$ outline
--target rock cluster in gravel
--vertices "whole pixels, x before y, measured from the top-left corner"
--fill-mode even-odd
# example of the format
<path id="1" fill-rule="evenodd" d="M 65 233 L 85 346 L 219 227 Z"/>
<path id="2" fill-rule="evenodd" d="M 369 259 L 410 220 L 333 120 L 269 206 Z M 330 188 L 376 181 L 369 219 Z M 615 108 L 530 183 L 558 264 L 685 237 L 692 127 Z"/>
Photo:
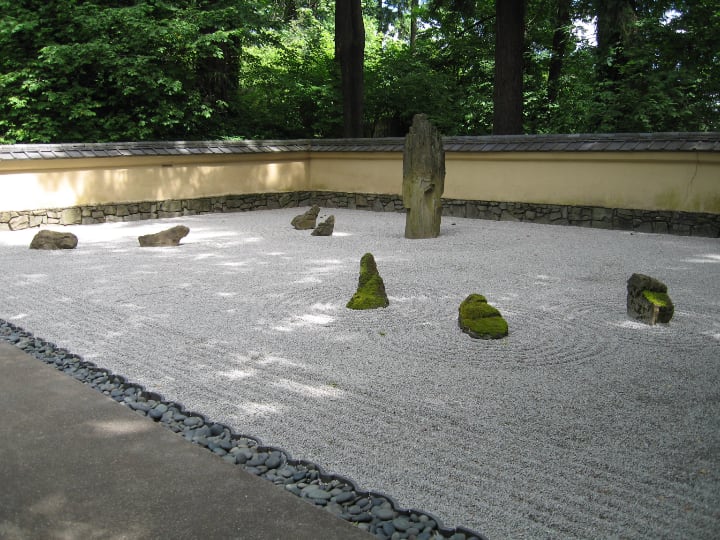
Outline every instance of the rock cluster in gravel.
<path id="1" fill-rule="evenodd" d="M 225 425 L 207 419 L 201 415 L 187 411 L 179 404 L 163 400 L 160 396 L 141 387 L 68 351 L 36 337 L 11 323 L 0 319 L 0 339 L 9 342 L 27 353 L 108 396 L 118 402 L 172 430 L 191 442 L 206 448 L 228 463 L 241 466 L 248 472 L 266 479 L 317 506 L 323 507 L 329 512 L 382 539 L 439 540 L 481 540 L 481 535 L 465 528 L 446 529 L 433 515 L 421 511 L 400 509 L 390 496 L 359 490 L 351 480 L 324 472 L 318 465 L 306 461 L 293 459 L 283 450 L 264 445 L 255 437 L 237 434 Z"/>

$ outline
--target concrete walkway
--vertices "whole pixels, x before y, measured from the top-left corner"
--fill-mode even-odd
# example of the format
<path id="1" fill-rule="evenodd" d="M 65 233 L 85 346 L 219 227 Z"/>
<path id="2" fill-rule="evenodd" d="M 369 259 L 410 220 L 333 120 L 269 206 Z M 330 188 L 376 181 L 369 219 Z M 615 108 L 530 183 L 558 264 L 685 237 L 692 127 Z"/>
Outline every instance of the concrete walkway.
<path id="1" fill-rule="evenodd" d="M 290 539 L 364 539 L 370 535 L 267 482 L 227 463 L 105 396 L 46 365 L 7 343 L 0 342 L 0 480 L 0 537 L 7 540 L 57 538 L 70 539 Z"/>

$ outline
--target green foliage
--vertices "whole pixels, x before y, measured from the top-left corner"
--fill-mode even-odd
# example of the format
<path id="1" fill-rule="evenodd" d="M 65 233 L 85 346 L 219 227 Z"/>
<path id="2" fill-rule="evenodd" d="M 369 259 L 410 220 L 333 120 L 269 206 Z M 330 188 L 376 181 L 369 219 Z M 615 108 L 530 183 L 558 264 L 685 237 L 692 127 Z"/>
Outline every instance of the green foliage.
<path id="1" fill-rule="evenodd" d="M 333 26 L 316 18 L 310 9 L 298 9 L 298 18 L 279 30 L 272 30 L 267 33 L 262 44 L 248 47 L 244 52 L 240 75 L 239 103 L 243 119 L 241 123 L 242 135 L 253 138 L 337 137 L 342 130 L 342 114 L 335 72 Z"/>
<path id="2" fill-rule="evenodd" d="M 169 139 L 338 137 L 342 132 L 342 108 L 334 50 L 334 0 L 145 0 L 0 1 L 0 143 Z M 548 101 L 550 63 L 552 59 L 558 0 L 527 0 L 524 78 L 524 128 L 526 133 L 720 130 L 720 10 L 711 0 L 588 0 L 571 2 L 573 20 L 600 15 L 599 45 L 585 42 L 569 33 L 561 70 Z M 415 113 L 427 113 L 444 135 L 480 135 L 492 132 L 495 25 L 495 2 L 488 0 L 419 0 L 383 1 L 365 0 L 365 135 L 370 136 L 404 136 Z M 417 34 L 411 43 L 412 22 L 417 22 Z"/>
<path id="3" fill-rule="evenodd" d="M 132 2 L 116 7 L 107 7 L 91 2 L 48 2 L 36 10 L 23 3 L 0 2 L 4 17 L 0 32 L 1 73 L 0 78 L 0 141 L 44 142 L 164 139 L 191 137 L 207 137 L 226 129 L 221 118 L 237 98 L 237 60 L 244 33 L 240 28 L 240 13 L 232 2 L 188 2 L 186 6 L 178 7 L 181 2 Z"/>

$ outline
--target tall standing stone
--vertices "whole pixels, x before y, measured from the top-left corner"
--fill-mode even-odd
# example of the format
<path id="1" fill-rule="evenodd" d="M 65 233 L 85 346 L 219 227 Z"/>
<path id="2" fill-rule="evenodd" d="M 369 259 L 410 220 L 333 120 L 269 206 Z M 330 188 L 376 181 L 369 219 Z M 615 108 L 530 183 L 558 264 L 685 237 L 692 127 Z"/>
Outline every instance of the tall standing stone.
<path id="1" fill-rule="evenodd" d="M 406 218 L 405 237 L 411 239 L 434 238 L 439 235 L 442 211 L 441 198 L 444 190 L 445 168 L 445 156 L 440 134 L 424 114 L 419 114 L 414 117 L 412 126 L 405 140 L 403 160 L 403 203 L 408 210 Z"/>

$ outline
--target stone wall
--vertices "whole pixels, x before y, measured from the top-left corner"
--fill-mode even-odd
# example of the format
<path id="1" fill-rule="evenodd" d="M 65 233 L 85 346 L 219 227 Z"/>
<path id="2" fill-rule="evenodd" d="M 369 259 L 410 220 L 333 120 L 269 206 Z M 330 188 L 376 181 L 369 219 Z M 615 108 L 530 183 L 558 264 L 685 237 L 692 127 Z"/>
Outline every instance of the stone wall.
<path id="1" fill-rule="evenodd" d="M 45 225 L 91 224 L 177 217 L 207 213 L 218 213 L 311 206 L 313 204 L 329 208 L 343 208 L 397 212 L 405 212 L 400 195 L 386 195 L 330 192 L 293 192 L 240 195 L 181 200 L 172 200 L 37 210 L 0 212 L 0 231 L 18 230 Z M 530 222 L 545 224 L 564 225 L 719 238 L 720 234 L 720 215 L 682 212 L 600 208 L 543 204 L 443 199 L 443 216 Z"/>

